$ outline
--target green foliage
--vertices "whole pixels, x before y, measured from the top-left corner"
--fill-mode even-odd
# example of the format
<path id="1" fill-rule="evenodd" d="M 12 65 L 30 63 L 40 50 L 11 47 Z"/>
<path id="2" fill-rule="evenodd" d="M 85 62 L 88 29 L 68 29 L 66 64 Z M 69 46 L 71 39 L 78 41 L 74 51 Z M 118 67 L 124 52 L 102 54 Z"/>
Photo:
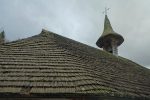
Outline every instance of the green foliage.
<path id="1" fill-rule="evenodd" d="M 5 38 L 5 32 L 3 30 L 0 34 L 0 38 Z"/>

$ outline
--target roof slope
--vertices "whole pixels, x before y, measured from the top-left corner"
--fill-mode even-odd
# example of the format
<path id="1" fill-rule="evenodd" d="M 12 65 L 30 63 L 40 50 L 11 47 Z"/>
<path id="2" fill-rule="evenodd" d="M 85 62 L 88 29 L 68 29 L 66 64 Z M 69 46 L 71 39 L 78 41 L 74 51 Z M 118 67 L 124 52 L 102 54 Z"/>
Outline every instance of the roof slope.
<path id="1" fill-rule="evenodd" d="M 126 59 L 120 57 L 116 57 L 108 53 L 75 41 L 55 34 L 54 33 L 43 30 L 41 34 L 28 38 L 8 43 L 0 47 L 0 94 L 28 94 L 32 95 L 39 94 L 58 94 L 56 93 L 63 94 L 87 94 L 103 96 L 107 96 L 139 98 L 150 98 L 150 70 L 143 67 L 133 62 Z"/>

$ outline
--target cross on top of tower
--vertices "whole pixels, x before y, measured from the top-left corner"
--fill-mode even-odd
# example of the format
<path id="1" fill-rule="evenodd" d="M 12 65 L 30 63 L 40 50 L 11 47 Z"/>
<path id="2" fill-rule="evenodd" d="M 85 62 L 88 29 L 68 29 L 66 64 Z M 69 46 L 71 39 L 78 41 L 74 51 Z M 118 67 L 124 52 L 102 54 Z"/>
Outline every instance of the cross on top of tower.
<path id="1" fill-rule="evenodd" d="M 106 52 L 112 53 L 112 54 L 117 56 L 118 52 L 118 48 L 117 50 L 118 46 L 119 46 L 123 43 L 124 39 L 122 36 L 114 31 L 109 20 L 107 16 L 107 11 L 111 8 L 105 8 L 105 11 L 103 12 L 105 15 L 104 25 L 104 29 L 102 34 L 98 40 L 97 39 L 96 45 L 101 48 L 103 48 L 103 50 L 108 51 Z"/>
<path id="2" fill-rule="evenodd" d="M 105 7 L 105 11 L 102 12 L 106 15 L 107 15 L 107 12 L 110 8 Z"/>

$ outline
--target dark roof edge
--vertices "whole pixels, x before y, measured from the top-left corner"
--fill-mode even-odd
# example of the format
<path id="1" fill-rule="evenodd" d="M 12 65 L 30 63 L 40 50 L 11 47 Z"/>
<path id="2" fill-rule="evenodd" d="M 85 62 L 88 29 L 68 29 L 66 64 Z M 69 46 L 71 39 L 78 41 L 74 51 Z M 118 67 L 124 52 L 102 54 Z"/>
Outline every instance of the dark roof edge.
<path id="1" fill-rule="evenodd" d="M 0 98 L 82 98 L 80 97 L 85 98 L 103 98 L 108 99 L 123 100 L 149 100 L 150 98 L 148 97 L 143 97 L 127 96 L 118 96 L 120 95 L 116 96 L 117 95 L 113 96 L 106 94 L 102 95 L 101 93 L 101 95 L 97 94 L 85 93 L 54 93 L 48 94 L 50 93 L 46 93 L 40 94 L 42 93 L 27 94 L 11 93 L 0 93 Z"/>

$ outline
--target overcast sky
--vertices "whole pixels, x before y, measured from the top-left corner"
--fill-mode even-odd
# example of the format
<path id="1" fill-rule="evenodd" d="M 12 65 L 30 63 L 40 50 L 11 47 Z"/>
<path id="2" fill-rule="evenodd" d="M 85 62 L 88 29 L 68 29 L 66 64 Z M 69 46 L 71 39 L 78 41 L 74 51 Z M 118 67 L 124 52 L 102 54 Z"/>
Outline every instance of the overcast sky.
<path id="1" fill-rule="evenodd" d="M 112 25 L 112 26 L 115 31 L 123 36 L 125 40 L 123 44 L 119 48 L 119 55 L 129 59 L 138 63 L 150 69 L 150 0 L 0 0 L 0 27 L 5 30 L 7 40 L 12 41 L 14 40 L 32 36 L 40 33 L 43 28 L 56 33 L 67 37 L 94 47 L 97 47 L 95 43 L 102 33 L 103 29 L 104 17 L 103 11 L 106 6 L 110 8 L 108 12 L 108 16 Z"/>

